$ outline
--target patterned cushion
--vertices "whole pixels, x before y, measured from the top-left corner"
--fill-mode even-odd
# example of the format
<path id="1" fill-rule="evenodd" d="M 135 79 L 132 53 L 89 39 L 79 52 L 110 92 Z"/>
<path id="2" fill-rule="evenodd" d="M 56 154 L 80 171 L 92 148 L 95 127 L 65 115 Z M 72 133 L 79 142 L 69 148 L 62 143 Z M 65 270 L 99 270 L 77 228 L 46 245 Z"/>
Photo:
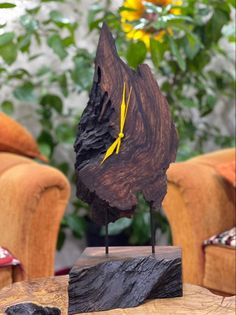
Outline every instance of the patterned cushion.
<path id="1" fill-rule="evenodd" d="M 20 261 L 15 258 L 8 250 L 2 247 L 0 247 L 0 268 L 3 267 L 9 266 L 13 266 L 20 265 Z"/>
<path id="2" fill-rule="evenodd" d="M 220 245 L 227 246 L 232 248 L 236 248 L 236 227 L 234 227 L 231 229 L 226 231 L 219 234 L 215 235 L 204 241 L 204 246 L 209 245 Z"/>

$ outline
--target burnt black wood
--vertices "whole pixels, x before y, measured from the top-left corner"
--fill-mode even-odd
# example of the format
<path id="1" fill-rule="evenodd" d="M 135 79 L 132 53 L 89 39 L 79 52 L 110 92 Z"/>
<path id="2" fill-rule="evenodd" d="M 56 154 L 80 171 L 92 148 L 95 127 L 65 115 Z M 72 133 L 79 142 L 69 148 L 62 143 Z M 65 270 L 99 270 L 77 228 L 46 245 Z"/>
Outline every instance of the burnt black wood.
<path id="1" fill-rule="evenodd" d="M 61 312 L 58 308 L 44 307 L 38 305 L 33 303 L 22 303 L 14 305 L 13 305 L 7 308 L 5 312 L 8 315 L 59 315 L 62 313 Z"/>
<path id="2" fill-rule="evenodd" d="M 178 247 L 156 247 L 156 254 L 151 256 L 149 247 L 129 247 L 117 248 L 111 247 L 110 258 L 103 254 L 104 248 L 87 248 L 80 259 L 70 272 L 69 277 L 69 286 L 68 290 L 69 298 L 69 315 L 86 312 L 103 311 L 118 308 L 127 308 L 137 306 L 147 299 L 158 298 L 170 298 L 182 296 L 182 284 L 181 251 Z"/>
<path id="3" fill-rule="evenodd" d="M 108 211 L 108 222 L 114 221 L 123 216 L 129 217 L 134 213 L 137 203 L 136 193 L 141 193 L 153 209 L 160 209 L 162 201 L 166 193 L 167 182 L 166 173 L 170 163 L 175 160 L 177 147 L 177 134 L 170 113 L 168 104 L 165 98 L 161 93 L 157 83 L 148 66 L 143 64 L 135 71 L 128 67 L 118 56 L 113 38 L 108 28 L 105 24 L 101 31 L 95 63 L 95 71 L 93 83 L 87 106 L 84 111 L 79 124 L 77 136 L 74 147 L 76 154 L 77 196 L 86 202 L 91 206 L 92 218 L 97 224 L 105 224 L 106 211 Z M 132 86 L 132 92 L 124 132 L 125 136 L 122 140 L 119 154 L 114 154 L 101 165 L 105 152 L 118 136 L 120 123 L 120 107 L 124 82 L 126 82 L 127 92 Z"/>

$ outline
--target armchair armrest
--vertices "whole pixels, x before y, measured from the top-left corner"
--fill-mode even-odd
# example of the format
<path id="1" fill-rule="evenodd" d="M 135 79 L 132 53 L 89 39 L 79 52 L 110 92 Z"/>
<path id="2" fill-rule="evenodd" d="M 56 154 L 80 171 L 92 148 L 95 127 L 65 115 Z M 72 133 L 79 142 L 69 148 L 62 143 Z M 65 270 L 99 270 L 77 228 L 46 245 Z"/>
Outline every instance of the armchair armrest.
<path id="1" fill-rule="evenodd" d="M 167 174 L 168 180 L 168 191 L 163 203 L 163 206 L 171 227 L 174 244 L 182 247 L 183 251 L 183 271 L 184 281 L 195 284 L 202 285 L 204 273 L 204 255 L 202 245 L 204 240 L 215 234 L 231 228 L 235 223 L 234 196 L 234 188 L 217 174 L 214 168 L 215 163 L 219 163 L 219 151 L 215 154 L 211 154 L 192 159 L 186 162 L 172 164 L 169 169 Z M 236 151 L 230 150 L 231 154 L 226 150 L 227 160 L 230 154 L 232 159 Z M 224 159 L 221 157 L 222 164 Z"/>
<path id="2" fill-rule="evenodd" d="M 0 153 L 0 162 L 13 158 L 15 161 L 0 174 L 0 244 L 10 250 L 22 263 L 25 272 L 24 275 L 24 280 L 40 277 L 44 277 L 53 275 L 54 269 L 54 261 L 57 237 L 61 219 L 67 204 L 70 192 L 69 183 L 62 173 L 54 168 L 36 163 L 28 159 L 19 157 L 18 164 L 16 155 L 6 153 Z"/>

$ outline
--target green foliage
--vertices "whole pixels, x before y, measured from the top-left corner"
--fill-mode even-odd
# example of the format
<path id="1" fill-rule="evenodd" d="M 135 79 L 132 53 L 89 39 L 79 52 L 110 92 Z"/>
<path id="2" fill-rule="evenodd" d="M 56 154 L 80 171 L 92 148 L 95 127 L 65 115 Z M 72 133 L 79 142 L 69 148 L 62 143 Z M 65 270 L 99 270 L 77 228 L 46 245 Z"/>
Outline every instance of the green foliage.
<path id="1" fill-rule="evenodd" d="M 12 8 L 16 7 L 16 5 L 12 3 L 4 2 L 6 3 L 0 3 L 0 9 L 5 9 Z"/>
<path id="2" fill-rule="evenodd" d="M 73 59 L 75 67 L 71 73 L 71 77 L 74 82 L 80 91 L 84 90 L 88 90 L 90 89 L 93 75 L 93 70 L 91 62 L 91 55 L 89 55 L 87 51 L 83 49 L 81 49 L 77 55 Z M 85 73 L 84 69 L 88 69 Z"/>
<path id="3" fill-rule="evenodd" d="M 0 55 L 7 65 L 10 65 L 16 60 L 17 56 L 17 46 L 14 40 L 15 36 L 14 32 L 7 32 L 0 35 Z"/>
<path id="4" fill-rule="evenodd" d="M 217 0 L 192 0 L 184 1 L 179 15 L 174 15 L 172 10 L 177 8 L 173 6 L 158 6 L 150 2 L 145 1 L 145 10 L 147 14 L 130 23 L 135 30 L 143 30 L 150 33 L 150 47 L 146 47 L 142 39 L 136 40 L 127 39 L 121 21 L 121 13 L 126 11 L 131 13 L 135 10 L 123 6 L 118 11 L 111 10 L 111 0 L 106 0 L 103 5 L 99 0 L 90 6 L 87 18 L 89 32 L 97 36 L 103 21 L 112 29 L 120 56 L 124 58 L 132 68 L 137 68 L 140 63 L 148 61 L 157 77 L 161 79 L 161 89 L 168 99 L 173 117 L 178 130 L 180 142 L 177 160 L 183 160 L 203 152 L 206 144 L 211 141 L 216 148 L 235 145 L 231 135 L 222 135 L 219 127 L 208 123 L 207 118 L 214 110 L 218 100 L 223 98 L 225 104 L 232 104 L 235 82 L 230 68 L 225 67 L 220 73 L 211 66 L 213 59 L 220 56 L 230 62 L 227 52 L 219 43 L 224 36 L 231 42 L 235 42 L 235 33 L 234 24 L 230 17 L 231 11 L 235 4 L 234 0 L 221 1 Z M 61 148 L 65 151 L 72 147 L 76 132 L 76 128 L 81 112 L 74 107 L 66 105 L 67 99 L 72 93 L 79 93 L 90 90 L 93 76 L 93 62 L 95 54 L 80 46 L 79 15 L 74 20 L 68 17 L 61 5 L 71 7 L 76 0 L 40 0 L 35 7 L 28 9 L 18 18 L 18 26 L 12 29 L 6 24 L 0 25 L 0 86 L 1 94 L 0 109 L 10 115 L 14 115 L 15 109 L 25 104 L 33 109 L 35 118 L 41 127 L 37 140 L 42 153 L 49 157 L 51 165 L 62 170 L 74 186 L 73 163 L 61 157 L 59 153 Z M 137 213 L 133 219 L 121 219 L 109 226 L 110 233 L 114 235 L 122 231 L 128 234 L 131 244 L 144 244 L 149 241 L 149 214 L 144 200 L 140 196 Z M 89 207 L 77 199 L 71 201 L 71 211 L 66 214 L 62 222 L 58 243 L 58 248 L 62 247 L 68 229 L 78 238 L 84 237 L 86 229 L 85 217 Z M 161 211 L 155 214 L 155 224 L 162 232 L 170 234 L 168 222 Z M 15 4 L 6 2 L 0 4 L 0 9 L 14 10 Z M 157 40 L 155 35 L 161 31 L 165 31 L 161 41 Z M 10 92 L 3 94 L 6 87 Z"/>
<path id="5" fill-rule="evenodd" d="M 8 115 L 12 115 L 14 112 L 14 106 L 12 102 L 8 100 L 4 100 L 1 105 L 1 107 L 2 111 L 6 113 Z"/>
<path id="6" fill-rule="evenodd" d="M 79 26 L 77 22 L 63 15 L 63 10 L 49 10 L 47 15 L 42 14 L 42 9 L 47 8 L 47 1 L 40 1 L 38 5 L 31 9 L 26 9 L 23 15 L 19 17 L 17 30 L 2 32 L 0 36 L 0 90 L 4 90 L 7 85 L 12 92 L 0 101 L 0 109 L 9 115 L 14 115 L 14 109 L 22 104 L 28 104 L 36 114 L 36 118 L 41 127 L 37 140 L 41 152 L 49 158 L 50 164 L 64 172 L 74 185 L 73 164 L 69 161 L 58 161 L 56 151 L 61 146 L 72 146 L 76 132 L 76 125 L 79 120 L 79 111 L 65 106 L 66 98 L 72 93 L 76 92 L 88 91 L 91 85 L 93 70 L 93 61 L 94 55 L 89 53 L 86 49 L 80 49 L 75 42 L 75 33 Z M 62 246 L 65 239 L 65 230 L 70 229 L 76 237 L 80 238 L 84 236 L 86 227 L 84 217 L 78 214 L 82 205 L 72 201 L 71 213 L 66 214 L 62 222 L 58 242 L 58 249 Z M 60 60 L 67 61 L 68 67 L 52 67 L 52 63 L 60 62 Z M 16 5 L 0 4 L 0 8 L 11 8 Z M 25 61 L 22 69 L 20 60 L 23 55 Z M 15 65 L 10 69 L 8 65 Z M 51 50 L 52 55 L 48 56 Z M 36 58 L 39 62 L 35 63 Z"/>
<path id="7" fill-rule="evenodd" d="M 161 61 L 162 60 L 166 49 L 164 44 L 152 38 L 150 40 L 150 48 L 151 58 L 153 63 L 156 68 L 158 68 Z"/>
<path id="8" fill-rule="evenodd" d="M 127 51 L 126 58 L 128 62 L 131 67 L 135 68 L 145 60 L 146 54 L 146 48 L 145 44 L 141 41 L 137 41 L 139 42 L 133 42 L 129 43 Z"/>
<path id="9" fill-rule="evenodd" d="M 182 56 L 180 51 L 176 43 L 173 39 L 172 37 L 169 37 L 170 48 L 172 53 L 175 58 L 175 60 L 178 64 L 178 65 L 182 71 L 185 71 L 186 69 L 186 63 L 183 57 Z"/>
<path id="10" fill-rule="evenodd" d="M 48 42 L 49 47 L 51 47 L 55 54 L 57 54 L 62 61 L 67 55 L 68 54 L 62 39 L 59 34 L 52 34 L 48 39 L 47 44 Z"/>
<path id="11" fill-rule="evenodd" d="M 30 81 L 26 81 L 21 85 L 17 86 L 13 92 L 15 98 L 21 101 L 30 102 L 34 102 L 36 99 L 36 97 L 34 93 L 34 86 Z"/>
<path id="12" fill-rule="evenodd" d="M 14 33 L 12 32 L 7 32 L 1 35 L 0 36 L 0 47 L 2 47 L 9 44 L 14 38 Z"/>

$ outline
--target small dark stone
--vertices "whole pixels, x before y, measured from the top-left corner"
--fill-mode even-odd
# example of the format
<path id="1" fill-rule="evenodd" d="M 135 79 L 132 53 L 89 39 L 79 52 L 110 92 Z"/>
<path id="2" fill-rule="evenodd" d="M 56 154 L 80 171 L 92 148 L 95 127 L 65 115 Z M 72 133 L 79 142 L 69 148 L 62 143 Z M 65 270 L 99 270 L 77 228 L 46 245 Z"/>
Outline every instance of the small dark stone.
<path id="1" fill-rule="evenodd" d="M 44 307 L 38 305 L 33 303 L 22 303 L 14 305 L 13 305 L 7 308 L 5 312 L 8 315 L 59 315 L 62 313 L 61 312 L 58 308 Z"/>

